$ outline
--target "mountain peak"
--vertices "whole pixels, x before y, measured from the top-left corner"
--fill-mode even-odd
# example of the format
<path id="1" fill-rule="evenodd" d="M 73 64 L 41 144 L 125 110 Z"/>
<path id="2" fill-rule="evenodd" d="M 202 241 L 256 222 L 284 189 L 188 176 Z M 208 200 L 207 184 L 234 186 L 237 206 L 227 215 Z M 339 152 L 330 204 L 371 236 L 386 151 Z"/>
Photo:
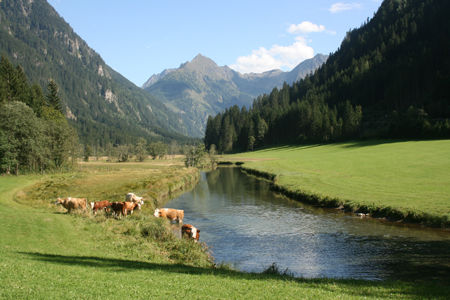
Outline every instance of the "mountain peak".
<path id="1" fill-rule="evenodd" d="M 183 65 L 183 67 L 190 69 L 194 71 L 203 72 L 219 68 L 217 64 L 211 59 L 201 54 L 196 55 L 191 61 Z"/>

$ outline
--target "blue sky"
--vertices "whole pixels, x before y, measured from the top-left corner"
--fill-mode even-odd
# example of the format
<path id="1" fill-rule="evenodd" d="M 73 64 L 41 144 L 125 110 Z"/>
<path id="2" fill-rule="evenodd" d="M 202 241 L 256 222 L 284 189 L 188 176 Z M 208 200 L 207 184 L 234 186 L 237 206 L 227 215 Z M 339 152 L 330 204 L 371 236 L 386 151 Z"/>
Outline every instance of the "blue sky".
<path id="1" fill-rule="evenodd" d="M 374 14 L 380 5 L 382 0 L 346 1 L 320 0 L 310 1 L 296 0 L 258 1 L 234 0 L 220 1 L 208 0 L 174 1 L 132 0 L 128 1 L 110 0 L 47 0 L 57 11 L 88 44 L 104 58 L 105 62 L 140 87 L 150 76 L 167 68 L 177 67 L 182 63 L 190 60 L 200 53 L 212 59 L 220 66 L 227 65 L 243 73 L 265 71 L 276 68 L 289 70 L 302 61 L 318 53 L 328 54 L 337 50 L 347 31 L 358 27 Z"/>

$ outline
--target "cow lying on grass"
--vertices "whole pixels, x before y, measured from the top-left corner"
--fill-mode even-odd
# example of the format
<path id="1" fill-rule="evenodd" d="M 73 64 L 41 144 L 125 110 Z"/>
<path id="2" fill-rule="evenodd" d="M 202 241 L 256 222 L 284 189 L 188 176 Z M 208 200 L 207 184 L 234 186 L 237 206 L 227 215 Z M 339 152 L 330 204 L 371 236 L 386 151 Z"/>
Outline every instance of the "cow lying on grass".
<path id="1" fill-rule="evenodd" d="M 157 208 L 154 213 L 154 216 L 157 217 L 163 217 L 168 219 L 172 221 L 175 221 L 179 223 L 182 223 L 184 216 L 184 210 L 180 210 L 169 208 L 160 208 L 162 209 Z"/>
<path id="2" fill-rule="evenodd" d="M 184 224 L 181 229 L 181 231 L 182 237 L 186 237 L 190 239 L 194 239 L 195 242 L 198 242 L 200 234 L 200 230 L 195 227 L 192 225 L 188 224 Z"/>
<path id="3" fill-rule="evenodd" d="M 129 211 L 131 215 L 135 209 L 141 209 L 141 205 L 140 203 L 128 202 L 112 202 L 111 204 L 111 208 L 114 214 L 119 217 L 121 215 L 126 217 Z"/>
<path id="4" fill-rule="evenodd" d="M 59 198 L 58 197 L 55 203 L 57 205 L 61 205 L 68 210 L 68 213 L 71 213 L 72 210 L 77 209 L 86 210 L 86 205 L 87 199 L 85 198 L 76 198 L 68 197 L 63 199 Z"/>
<path id="5" fill-rule="evenodd" d="M 143 198 L 145 197 L 140 197 L 136 195 L 133 193 L 127 193 L 126 197 L 125 198 L 125 202 L 133 202 L 138 203 L 142 205 L 144 204 Z"/>
<path id="6" fill-rule="evenodd" d="M 94 214 L 98 213 L 97 212 L 97 210 L 104 210 L 108 212 L 110 208 L 111 204 L 108 200 L 104 200 L 102 201 L 94 202 L 90 202 L 91 209 L 93 210 Z"/>

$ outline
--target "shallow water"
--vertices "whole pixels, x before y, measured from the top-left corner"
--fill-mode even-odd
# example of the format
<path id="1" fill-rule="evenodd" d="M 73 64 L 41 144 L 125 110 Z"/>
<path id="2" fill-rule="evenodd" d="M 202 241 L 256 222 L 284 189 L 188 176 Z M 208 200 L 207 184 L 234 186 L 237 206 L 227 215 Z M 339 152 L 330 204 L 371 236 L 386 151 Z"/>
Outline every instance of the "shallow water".
<path id="1" fill-rule="evenodd" d="M 217 263 L 227 262 L 239 270 L 261 272 L 275 262 L 281 271 L 285 270 L 297 277 L 310 278 L 314 277 L 347 278 L 377 280 L 391 278 L 401 279 L 450 278 L 450 232 L 396 224 L 370 219 L 363 219 L 331 209 L 316 208 L 282 197 L 271 191 L 269 183 L 244 174 L 237 168 L 220 168 L 214 171 L 202 174 L 199 184 L 192 190 L 169 202 L 166 206 L 185 210 L 184 223 L 192 224 L 201 230 L 200 239 L 208 245 Z"/>

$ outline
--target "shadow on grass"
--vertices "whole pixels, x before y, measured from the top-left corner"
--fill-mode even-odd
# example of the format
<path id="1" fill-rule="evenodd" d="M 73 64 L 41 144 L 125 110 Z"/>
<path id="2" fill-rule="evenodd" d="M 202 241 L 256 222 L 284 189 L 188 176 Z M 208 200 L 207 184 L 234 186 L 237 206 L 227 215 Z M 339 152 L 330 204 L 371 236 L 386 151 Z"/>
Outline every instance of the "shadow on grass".
<path id="1" fill-rule="evenodd" d="M 387 139 L 385 140 L 368 140 L 354 141 L 344 142 L 344 148 L 360 148 L 374 146 L 380 145 L 387 144 L 399 143 L 413 141 L 411 142 L 417 141 L 421 141 L 419 140 L 415 140 L 397 139 L 393 139 L 391 140 Z"/>
<path id="2" fill-rule="evenodd" d="M 100 257 L 94 256 L 72 256 L 40 253 L 36 252 L 18 252 L 19 254 L 24 255 L 34 260 L 61 265 L 111 269 L 115 271 L 152 270 L 182 274 L 218 276 L 231 279 L 256 280 L 277 280 L 290 281 L 294 284 L 304 285 L 323 290 L 329 290 L 335 292 L 354 296 L 371 297 L 381 297 L 392 296 L 394 293 L 400 297 L 429 297 L 437 299 L 440 298 L 445 299 L 450 293 L 450 288 L 446 283 L 431 281 L 410 282 L 406 280 L 402 281 L 395 280 L 377 281 L 358 280 L 348 279 L 331 279 L 321 278 L 313 279 L 295 278 L 289 275 L 254 273 L 249 273 L 226 269 L 227 268 L 214 268 L 196 267 L 179 264 L 165 264 L 122 259 Z"/>

